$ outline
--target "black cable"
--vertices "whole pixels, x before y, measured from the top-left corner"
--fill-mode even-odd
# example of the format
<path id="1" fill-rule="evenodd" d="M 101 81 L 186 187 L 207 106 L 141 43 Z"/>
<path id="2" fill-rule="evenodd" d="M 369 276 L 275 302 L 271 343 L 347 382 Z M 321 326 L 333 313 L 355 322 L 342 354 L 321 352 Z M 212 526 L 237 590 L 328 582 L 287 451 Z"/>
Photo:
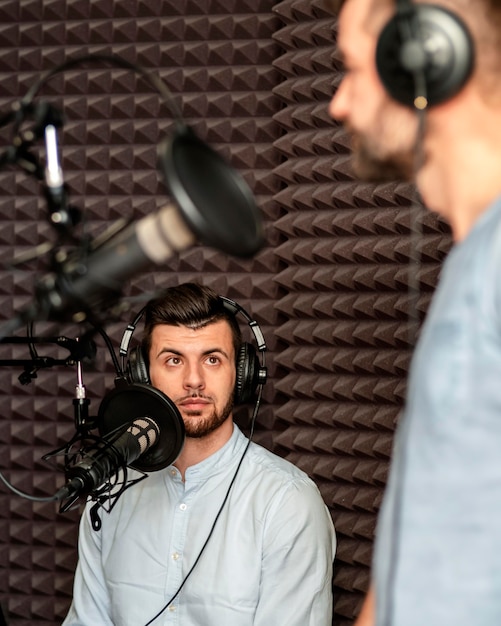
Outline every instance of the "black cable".
<path id="1" fill-rule="evenodd" d="M 29 348 L 30 356 L 32 360 L 37 360 L 39 356 L 34 342 L 32 340 L 29 344 Z M 33 339 L 33 334 L 34 324 L 35 323 L 31 322 L 27 325 L 27 336 L 29 339 Z"/>
<path id="2" fill-rule="evenodd" d="M 34 502 L 52 502 L 57 500 L 56 496 L 44 497 L 39 497 L 28 494 L 19 490 L 10 483 L 0 471 L 0 480 L 13 492 L 17 495 Z"/>
<path id="3" fill-rule="evenodd" d="M 383 618 L 382 622 L 383 626 L 392 626 L 396 575 L 400 552 L 404 485 L 407 472 L 407 458 L 403 441 L 407 438 L 408 430 L 408 416 L 405 416 L 399 426 L 402 443 L 400 449 L 400 463 L 398 473 L 393 472 L 395 481 L 393 511 L 391 522 L 390 538 L 388 560 L 389 564 L 386 585 L 385 603 L 382 614 Z M 408 287 L 409 310 L 408 317 L 409 328 L 408 333 L 409 350 L 414 349 L 417 339 L 420 319 L 418 307 L 420 294 L 420 285 L 421 253 L 419 247 L 423 240 L 423 231 L 420 219 L 413 219 L 413 213 L 417 215 L 419 207 L 418 202 L 413 200 L 411 205 L 410 222 L 410 245 Z M 414 73 L 415 104 L 420 103 L 424 106 L 415 108 L 418 124 L 413 171 L 414 182 L 424 161 L 424 141 L 426 128 L 427 95 L 425 75 L 423 69 Z M 415 195 L 417 201 L 417 189 Z"/>
<path id="4" fill-rule="evenodd" d="M 115 351 L 111 340 L 109 336 L 106 332 L 103 327 L 97 324 L 93 324 L 93 328 L 99 333 L 105 342 L 107 348 L 111 357 L 117 376 L 123 376 L 123 371 L 120 365 Z"/>
<path id="5" fill-rule="evenodd" d="M 115 55 L 97 54 L 90 54 L 73 58 L 43 73 L 40 77 L 30 88 L 26 94 L 22 99 L 20 104 L 21 114 L 18 118 L 17 127 L 22 119 L 22 110 L 30 110 L 33 99 L 39 91 L 50 78 L 63 71 L 70 69 L 83 63 L 104 62 L 126 69 L 129 69 L 143 76 L 149 83 L 162 97 L 165 103 L 170 109 L 176 119 L 177 122 L 182 123 L 182 117 L 181 112 L 175 101 L 171 92 L 163 81 L 155 74 L 148 71 L 144 68 Z"/>
<path id="6" fill-rule="evenodd" d="M 260 385 L 251 420 L 251 427 L 248 441 L 229 486 L 222 503 L 217 513 L 208 535 L 195 561 L 176 591 L 169 600 L 157 614 L 147 622 L 144 626 L 149 626 L 169 607 L 179 594 L 198 563 L 214 531 L 217 522 L 229 497 L 232 487 L 235 482 L 244 459 L 252 441 L 257 415 L 261 400 L 264 385 Z"/>

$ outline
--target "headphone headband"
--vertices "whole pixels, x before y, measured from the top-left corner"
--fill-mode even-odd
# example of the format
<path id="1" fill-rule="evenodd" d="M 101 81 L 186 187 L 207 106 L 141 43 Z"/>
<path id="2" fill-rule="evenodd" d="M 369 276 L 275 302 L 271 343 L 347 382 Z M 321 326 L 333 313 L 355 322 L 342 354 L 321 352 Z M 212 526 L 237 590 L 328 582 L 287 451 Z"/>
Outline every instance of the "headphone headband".
<path id="1" fill-rule="evenodd" d="M 219 295 L 218 297 L 222 302 L 226 309 L 232 314 L 236 316 L 239 312 L 245 318 L 254 336 L 257 346 L 258 351 L 262 352 L 266 351 L 266 343 L 262 332 L 257 322 L 253 319 L 250 316 L 240 304 L 224 296 Z"/>
<path id="2" fill-rule="evenodd" d="M 250 343 L 243 342 L 236 357 L 236 376 L 235 403 L 242 403 L 247 402 L 255 392 L 258 387 L 262 387 L 267 379 L 267 369 L 265 363 L 265 353 L 267 348 L 264 336 L 258 323 L 247 312 L 243 307 L 236 302 L 224 296 L 218 295 L 219 299 L 228 313 L 236 317 L 239 313 L 244 317 L 253 335 L 257 348 L 257 352 Z M 141 346 L 134 352 L 129 353 L 129 348 L 132 337 L 138 324 L 144 315 L 147 305 L 141 309 L 127 326 L 124 332 L 120 343 L 119 354 L 121 358 L 121 377 L 131 383 L 137 383 L 150 384 L 149 375 L 148 359 Z M 256 353 L 260 354 L 260 360 Z"/>

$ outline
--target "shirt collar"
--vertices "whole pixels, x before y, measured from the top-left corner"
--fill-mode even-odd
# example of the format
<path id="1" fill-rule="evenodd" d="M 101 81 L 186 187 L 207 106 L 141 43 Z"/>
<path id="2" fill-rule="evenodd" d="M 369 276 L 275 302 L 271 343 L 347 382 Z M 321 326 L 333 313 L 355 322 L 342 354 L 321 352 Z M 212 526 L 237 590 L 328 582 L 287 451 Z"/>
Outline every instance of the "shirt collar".
<path id="1" fill-rule="evenodd" d="M 239 460 L 248 442 L 247 438 L 242 432 L 236 424 L 234 424 L 232 434 L 229 440 L 218 450 L 209 457 L 198 463 L 187 468 L 185 474 L 185 482 L 191 481 L 204 480 L 223 471 L 227 472 L 234 462 Z"/>

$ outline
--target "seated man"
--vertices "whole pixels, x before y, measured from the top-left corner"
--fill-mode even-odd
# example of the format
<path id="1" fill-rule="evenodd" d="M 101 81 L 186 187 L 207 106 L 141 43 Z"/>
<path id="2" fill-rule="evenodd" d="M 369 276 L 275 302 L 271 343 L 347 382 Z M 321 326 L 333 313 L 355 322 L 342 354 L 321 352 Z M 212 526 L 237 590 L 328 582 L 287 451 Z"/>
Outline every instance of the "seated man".
<path id="1" fill-rule="evenodd" d="M 235 316 L 212 290 L 190 282 L 170 289 L 146 306 L 144 338 L 142 348 L 151 383 L 176 403 L 184 422 L 186 434 L 185 445 L 175 462 L 125 491 L 109 514 L 103 514 L 101 530 L 93 530 L 87 505 L 80 526 L 79 561 L 75 577 L 73 602 L 63 626 L 140 626 L 175 623 L 184 626 L 332 626 L 332 568 L 335 551 L 335 535 L 331 517 L 315 484 L 302 470 L 247 439 L 234 423 L 232 415 L 235 391 L 238 387 L 237 356 L 243 339 Z"/>

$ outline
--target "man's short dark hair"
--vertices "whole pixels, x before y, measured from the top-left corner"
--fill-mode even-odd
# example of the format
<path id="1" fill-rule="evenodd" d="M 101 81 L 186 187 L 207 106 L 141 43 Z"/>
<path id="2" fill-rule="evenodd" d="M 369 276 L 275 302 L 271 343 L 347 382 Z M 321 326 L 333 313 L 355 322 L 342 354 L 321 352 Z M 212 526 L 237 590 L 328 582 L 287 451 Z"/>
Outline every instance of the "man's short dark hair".
<path id="1" fill-rule="evenodd" d="M 144 320 L 143 348 L 148 355 L 151 347 L 151 335 L 155 326 L 163 324 L 188 327 L 194 329 L 201 328 L 221 320 L 226 320 L 230 326 L 232 332 L 235 354 L 237 354 L 242 341 L 241 331 L 234 314 L 226 307 L 218 294 L 208 287 L 195 283 L 185 283 L 167 289 L 158 297 L 150 301 L 145 307 Z"/>

